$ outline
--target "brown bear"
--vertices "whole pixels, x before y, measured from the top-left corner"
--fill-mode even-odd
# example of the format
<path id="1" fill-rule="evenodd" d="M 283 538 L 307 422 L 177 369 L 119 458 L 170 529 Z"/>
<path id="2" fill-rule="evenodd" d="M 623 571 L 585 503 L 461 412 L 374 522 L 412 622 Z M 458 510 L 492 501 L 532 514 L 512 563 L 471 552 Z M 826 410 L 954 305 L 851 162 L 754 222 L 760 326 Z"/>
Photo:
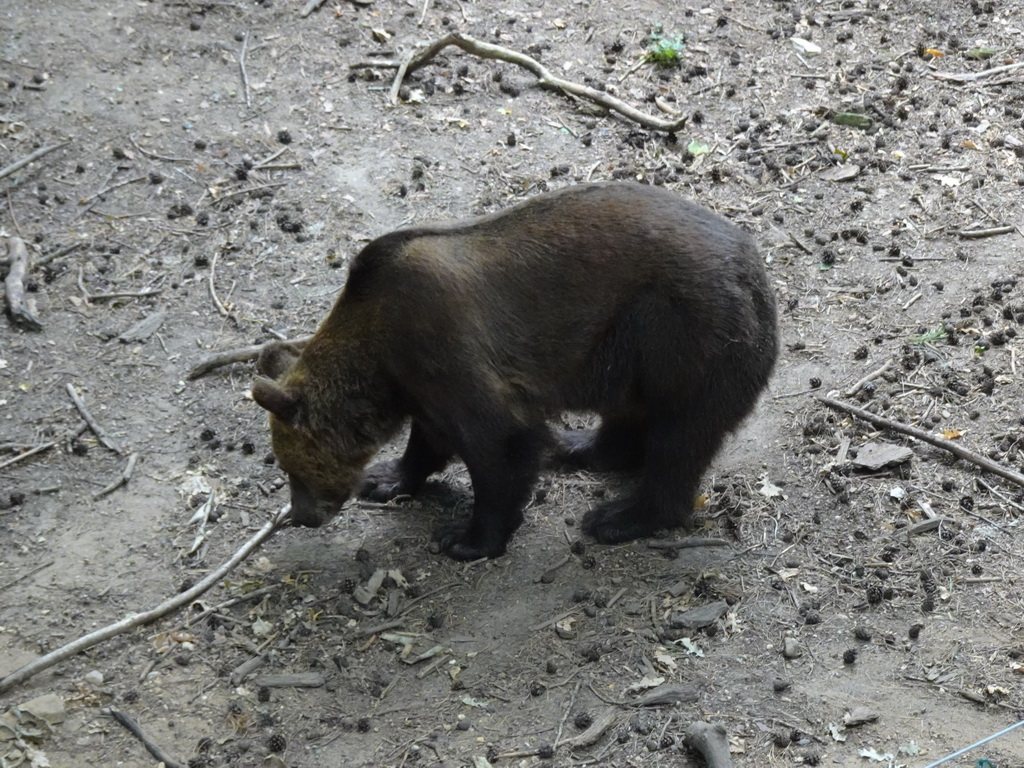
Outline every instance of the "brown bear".
<path id="1" fill-rule="evenodd" d="M 347 281 L 331 313 L 305 346 L 276 344 L 262 355 L 260 370 L 275 379 L 257 378 L 252 397 L 269 412 L 274 453 L 290 477 L 293 522 L 312 527 L 327 522 L 354 491 L 376 501 L 413 493 L 457 456 L 466 464 L 473 486 L 474 508 L 468 523 L 442 528 L 436 537 L 445 552 L 461 560 L 500 556 L 520 523 L 546 449 L 553 444 L 562 463 L 598 470 L 639 470 L 637 491 L 587 512 L 581 527 L 601 543 L 623 542 L 689 522 L 700 478 L 727 436 L 753 408 L 772 371 L 778 352 L 775 300 L 754 242 L 742 229 L 663 188 L 631 183 L 599 183 L 575 186 L 538 196 L 500 212 L 469 220 L 399 230 L 373 240 L 352 261 Z M 597 430 L 565 431 L 553 441 L 546 421 L 565 411 L 591 411 L 602 416 Z M 407 420 L 412 424 L 402 458 L 362 469 Z"/>

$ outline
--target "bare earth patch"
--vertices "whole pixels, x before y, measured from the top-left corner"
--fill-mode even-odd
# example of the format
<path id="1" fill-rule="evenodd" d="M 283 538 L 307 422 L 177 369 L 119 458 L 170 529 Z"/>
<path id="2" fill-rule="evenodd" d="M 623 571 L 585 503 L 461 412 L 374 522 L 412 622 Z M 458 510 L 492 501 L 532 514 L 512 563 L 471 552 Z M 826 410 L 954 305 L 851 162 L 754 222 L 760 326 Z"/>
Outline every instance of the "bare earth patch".
<path id="1" fill-rule="evenodd" d="M 462 565 L 428 552 L 430 530 L 469 508 L 469 478 L 456 466 L 417 499 L 393 506 L 354 503 L 326 530 L 285 529 L 189 608 L 100 645 L 1 694 L 0 710 L 51 694 L 21 715 L 19 743 L 0 726 L 0 756 L 42 754 L 55 766 L 153 765 L 157 762 L 109 710 L 129 715 L 170 766 L 703 765 L 685 738 L 692 723 L 721 722 L 735 765 L 925 765 L 1022 719 L 1024 652 L 1020 582 L 1024 548 L 1016 539 L 1024 489 L 968 460 L 821 404 L 819 393 L 940 437 L 1020 473 L 1024 433 L 1018 333 L 1024 321 L 1020 260 L 1024 142 L 1021 2 L 586 3 L 330 0 L 303 16 L 298 2 L 49 2 L 0 5 L 0 277 L 15 274 L 4 295 L 22 302 L 0 330 L 0 678 L 67 642 L 188 588 L 221 563 L 288 501 L 283 476 L 270 457 L 265 416 L 247 396 L 253 366 L 241 361 L 187 378 L 208 354 L 312 333 L 344 281 L 348 259 L 369 239 L 402 225 L 493 211 L 540 191 L 589 180 L 635 179 L 676 189 L 755 233 L 780 304 L 783 355 L 768 393 L 706 477 L 698 532 L 611 548 L 580 539 L 578 520 L 626 477 L 547 473 L 505 558 Z M 669 135 L 548 88 L 524 67 L 446 48 L 392 89 L 396 70 L 409 55 L 455 30 L 532 57 L 553 74 L 684 127 Z M 1024 742 L 1018 730 L 949 765 L 1022 765 Z M 15 237 L 25 243 L 29 263 L 18 265 Z"/>

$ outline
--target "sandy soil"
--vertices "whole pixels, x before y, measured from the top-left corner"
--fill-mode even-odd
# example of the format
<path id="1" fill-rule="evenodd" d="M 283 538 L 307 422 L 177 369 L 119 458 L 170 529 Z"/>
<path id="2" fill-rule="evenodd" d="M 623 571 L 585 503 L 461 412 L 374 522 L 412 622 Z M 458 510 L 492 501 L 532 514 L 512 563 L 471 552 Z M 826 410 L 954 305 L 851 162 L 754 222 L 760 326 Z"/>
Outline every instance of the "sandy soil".
<path id="1" fill-rule="evenodd" d="M 1020 254 L 1024 92 L 1015 62 L 1024 44 L 1022 2 L 818 2 L 599 3 L 330 1 L 304 18 L 299 1 L 133 2 L 50 0 L 0 6 L 0 167 L 60 141 L 68 143 L 0 180 L 2 236 L 23 238 L 36 262 L 26 282 L 43 330 L 1 324 L 0 341 L 0 676 L 86 633 L 179 592 L 228 557 L 288 499 L 269 450 L 265 416 L 247 396 L 253 366 L 234 363 L 191 381 L 188 372 L 209 353 L 312 332 L 344 282 L 347 260 L 369 239 L 404 224 L 489 212 L 541 191 L 587 180 L 636 179 L 677 189 L 755 233 L 779 300 L 784 353 L 768 393 L 706 479 L 698 535 L 728 544 L 668 550 L 645 541 L 610 548 L 579 540 L 581 514 L 626 480 L 593 474 L 547 474 L 507 557 L 465 565 L 428 552 L 431 528 L 468 507 L 469 478 L 455 466 L 421 498 L 394 508 L 352 503 L 338 522 L 322 530 L 284 530 L 189 609 L 109 641 L 0 695 L 5 709 L 51 693 L 64 704 L 65 721 L 0 744 L 10 766 L 34 748 L 55 766 L 155 765 L 141 743 L 107 713 L 124 711 L 180 766 L 701 766 L 682 741 L 686 726 L 702 719 L 725 724 L 736 765 L 925 765 L 1022 719 L 1024 670 L 1018 526 L 1022 488 L 941 450 L 827 409 L 813 395 L 828 393 L 1021 470 L 1022 390 L 1016 353 L 1024 309 Z M 392 106 L 393 62 L 453 29 L 536 56 L 560 76 L 599 88 L 664 119 L 663 106 L 691 116 L 685 129 L 668 137 L 538 86 L 523 68 L 448 51 L 412 76 Z M 1024 765 L 1024 737 L 1017 731 L 947 765 Z M 853 467 L 869 442 L 912 449 L 902 466 L 868 470 Z M 644 62 L 655 29 L 667 40 L 683 39 L 678 67 Z M 658 683 L 683 685 L 677 705 L 644 706 L 637 700 Z M 110 438 L 104 447 L 70 401 L 70 383 Z M 690 628 L 684 611 L 719 603 L 707 626 Z M 128 483 L 105 494 L 133 454 L 138 460 Z M 608 725 L 595 741 L 583 737 L 592 721 Z M 854 383 L 889 366 L 851 395 Z M 1010 228 L 983 238 L 972 229 Z"/>

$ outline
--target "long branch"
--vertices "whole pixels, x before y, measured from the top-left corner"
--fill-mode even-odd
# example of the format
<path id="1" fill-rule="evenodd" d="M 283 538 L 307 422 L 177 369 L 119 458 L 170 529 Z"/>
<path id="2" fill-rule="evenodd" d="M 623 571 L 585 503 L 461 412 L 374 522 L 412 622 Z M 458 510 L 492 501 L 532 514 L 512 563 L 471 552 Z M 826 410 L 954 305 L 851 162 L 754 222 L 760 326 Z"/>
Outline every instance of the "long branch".
<path id="1" fill-rule="evenodd" d="M 194 380 L 202 377 L 220 367 L 235 363 L 252 361 L 257 359 L 264 348 L 276 341 L 246 347 L 214 353 L 205 357 L 191 369 L 187 375 L 188 380 Z M 302 344 L 309 341 L 313 336 L 304 336 L 290 341 L 289 343 Z"/>
<path id="2" fill-rule="evenodd" d="M 289 503 L 280 510 L 228 560 L 189 589 L 142 613 L 130 616 L 77 639 L 24 666 L 0 680 L 0 695 L 35 675 L 89 648 L 134 628 L 151 622 L 191 602 L 219 582 L 222 578 L 247 557 L 278 528 L 290 511 Z"/>
<path id="3" fill-rule="evenodd" d="M 532 57 L 505 47 L 483 42 L 463 33 L 451 33 L 432 43 L 412 57 L 398 81 L 428 63 L 444 48 L 454 45 L 471 54 L 484 58 L 500 60 L 525 68 L 536 76 L 540 85 L 558 89 L 568 94 L 582 98 L 616 112 L 649 129 L 670 133 L 681 130 L 686 125 L 688 118 L 684 117 L 669 121 L 645 113 L 613 96 L 593 88 L 557 77 Z"/>
<path id="4" fill-rule="evenodd" d="M 878 416 L 861 408 L 827 397 L 822 396 L 817 399 L 832 409 L 848 413 L 884 429 L 888 429 L 905 434 L 949 452 L 962 459 L 972 463 L 1017 485 L 1024 486 L 1024 475 L 1004 467 L 981 455 L 967 449 L 949 440 L 935 436 L 923 430 Z"/>

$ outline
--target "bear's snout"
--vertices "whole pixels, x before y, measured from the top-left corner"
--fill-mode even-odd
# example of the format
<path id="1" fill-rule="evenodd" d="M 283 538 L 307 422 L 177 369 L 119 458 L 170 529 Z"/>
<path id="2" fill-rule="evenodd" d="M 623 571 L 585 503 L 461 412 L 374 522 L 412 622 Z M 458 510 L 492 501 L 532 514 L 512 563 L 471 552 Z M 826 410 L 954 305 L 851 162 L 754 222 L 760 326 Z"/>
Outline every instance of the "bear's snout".
<path id="1" fill-rule="evenodd" d="M 291 492 L 291 508 L 290 519 L 293 525 L 313 528 L 320 527 L 331 520 L 338 512 L 345 499 L 339 501 L 319 498 L 311 491 L 307 485 L 294 476 L 289 475 L 289 480 Z"/>

